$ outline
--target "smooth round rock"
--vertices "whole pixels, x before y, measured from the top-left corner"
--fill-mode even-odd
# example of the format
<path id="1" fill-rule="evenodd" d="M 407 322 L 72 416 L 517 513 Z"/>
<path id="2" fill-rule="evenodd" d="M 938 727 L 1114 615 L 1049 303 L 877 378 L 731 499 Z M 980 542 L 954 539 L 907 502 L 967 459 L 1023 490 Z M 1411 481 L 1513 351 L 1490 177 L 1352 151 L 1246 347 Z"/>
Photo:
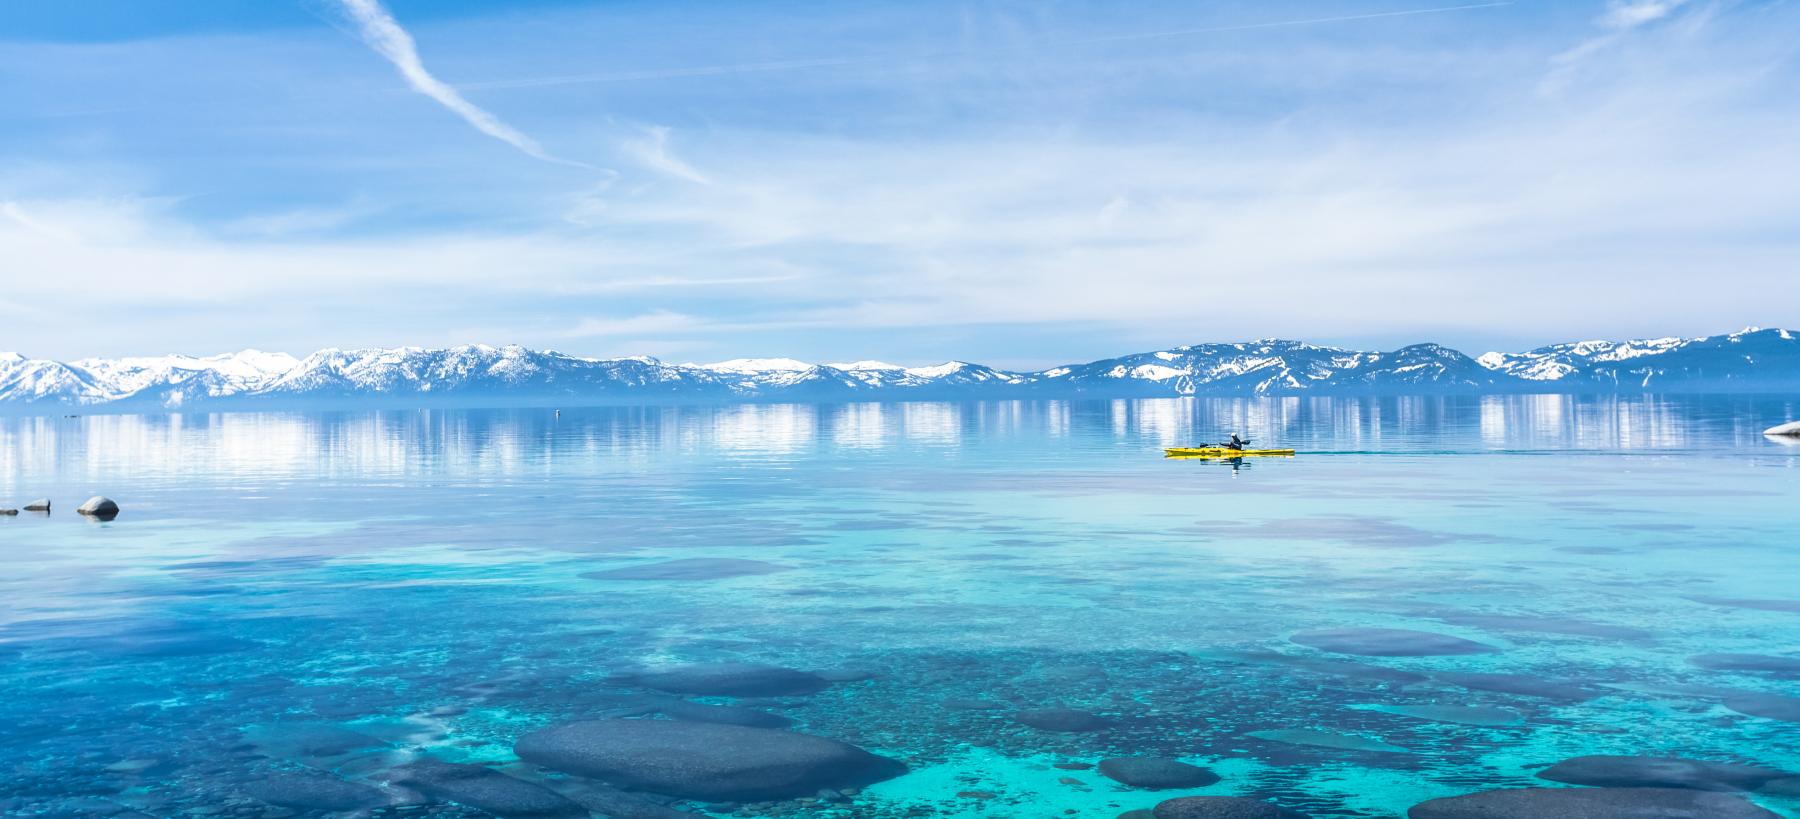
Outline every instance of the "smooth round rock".
<path id="1" fill-rule="evenodd" d="M 267 804 L 300 810 L 345 811 L 368 810 L 391 802 L 384 792 L 370 786 L 323 776 L 277 774 L 267 776 L 246 784 L 243 789 L 249 796 Z"/>
<path id="2" fill-rule="evenodd" d="M 1568 759 L 1539 772 L 1538 778 L 1570 784 L 1605 787 L 1630 787 L 1677 788 L 1712 791 L 1751 791 L 1785 775 L 1782 771 L 1756 766 L 1676 758 L 1594 755 Z"/>
<path id="3" fill-rule="evenodd" d="M 1173 799 L 1159 803 L 1153 810 L 1154 819 L 1307 819 L 1306 815 L 1266 802 L 1249 798 L 1229 797 L 1198 796 Z"/>
<path id="4" fill-rule="evenodd" d="M 1736 796 L 1722 793 L 1679 789 L 1645 788 L 1528 788 L 1490 791 L 1432 800 L 1414 806 L 1408 812 L 1409 819 L 1781 819 L 1777 815 Z"/>
<path id="5" fill-rule="evenodd" d="M 1289 638 L 1294 643 L 1330 652 L 1368 656 L 1396 657 L 1449 656 L 1499 652 L 1497 647 L 1449 635 L 1402 629 L 1353 627 L 1313 630 L 1298 633 Z"/>
<path id="6" fill-rule="evenodd" d="M 829 681 L 817 675 L 793 669 L 753 664 L 719 663 L 681 666 L 627 675 L 626 679 L 649 688 L 667 692 L 707 696 L 730 696 L 753 697 L 805 695 L 818 692 L 830 686 Z"/>
<path id="7" fill-rule="evenodd" d="M 1726 698 L 1723 703 L 1727 708 L 1745 715 L 1788 722 L 1800 723 L 1800 698 L 1769 694 L 1746 694 Z"/>
<path id="8" fill-rule="evenodd" d="M 115 517 L 120 511 L 118 505 L 112 500 L 103 496 L 93 496 L 76 509 L 78 513 L 85 516 L 100 517 Z"/>
<path id="9" fill-rule="evenodd" d="M 1097 768 L 1102 775 L 1128 786 L 1149 789 L 1169 789 L 1203 787 L 1216 783 L 1221 779 L 1208 769 L 1171 759 L 1147 757 L 1127 757 L 1101 760 Z"/>
<path id="10" fill-rule="evenodd" d="M 1054 708 L 1020 711 L 1014 715 L 1015 721 L 1030 727 L 1046 731 L 1072 733 L 1097 731 L 1107 727 L 1112 723 L 1103 717 L 1084 711 L 1073 709 Z"/>
<path id="11" fill-rule="evenodd" d="M 771 729 L 713 723 L 638 719 L 586 721 L 557 725 L 520 738 L 514 752 L 527 761 L 559 771 L 603 780 L 618 786 L 686 798 L 713 801 L 757 801 L 809 796 L 824 788 L 860 787 L 897 776 L 906 769 L 900 763 L 831 739 Z"/>

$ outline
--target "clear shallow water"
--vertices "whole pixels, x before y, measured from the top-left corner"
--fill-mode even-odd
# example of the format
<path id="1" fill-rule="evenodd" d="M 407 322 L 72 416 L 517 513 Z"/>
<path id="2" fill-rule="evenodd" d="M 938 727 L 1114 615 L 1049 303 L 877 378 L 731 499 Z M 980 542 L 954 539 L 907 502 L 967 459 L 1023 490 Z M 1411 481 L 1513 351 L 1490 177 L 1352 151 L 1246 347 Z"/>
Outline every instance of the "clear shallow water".
<path id="1" fill-rule="evenodd" d="M 761 663 L 822 672 L 838 682 L 807 696 L 693 698 L 781 714 L 800 732 L 836 738 L 904 762 L 910 772 L 830 803 L 762 802 L 722 806 L 752 815 L 1110 817 L 1188 793 L 1260 796 L 1315 816 L 1396 816 L 1423 799 L 1535 783 L 1540 766 L 1585 754 L 1658 754 L 1800 770 L 1800 723 L 1739 712 L 1748 694 L 1800 696 L 1800 674 L 1702 667 L 1689 658 L 1722 653 L 1800 656 L 1800 452 L 1756 433 L 1800 414 L 1800 401 L 1759 399 L 1579 399 L 1549 396 L 1490 399 L 1035 402 L 525 411 L 0 419 L 0 507 L 51 496 L 56 512 L 0 520 L 0 813 L 290 816 L 250 795 L 273 773 L 315 772 L 384 788 L 417 756 L 484 764 L 591 803 L 590 783 L 519 762 L 512 742 L 547 724 L 641 711 L 652 692 L 626 676 L 646 667 L 715 662 Z M 1340 628 L 1403 628 L 1479 642 L 1479 654 L 1364 657 L 1309 633 Z M 1183 758 L 1223 777 L 1214 786 L 1155 792 L 1128 788 L 1078 765 L 1129 755 Z M 1304 451 L 1300 458 L 1227 463 L 1163 460 L 1159 448 L 1213 439 L 1233 429 Z M 1019 711 L 1072 708 L 1100 717 L 1098 730 L 1059 733 L 1019 723 Z M 118 499 L 125 513 L 102 525 L 71 510 L 95 492 Z M 468 806 L 382 807 L 377 815 L 489 816 Z M 1751 798 L 1784 816 L 1800 815 L 1796 797 L 1761 792 Z"/>

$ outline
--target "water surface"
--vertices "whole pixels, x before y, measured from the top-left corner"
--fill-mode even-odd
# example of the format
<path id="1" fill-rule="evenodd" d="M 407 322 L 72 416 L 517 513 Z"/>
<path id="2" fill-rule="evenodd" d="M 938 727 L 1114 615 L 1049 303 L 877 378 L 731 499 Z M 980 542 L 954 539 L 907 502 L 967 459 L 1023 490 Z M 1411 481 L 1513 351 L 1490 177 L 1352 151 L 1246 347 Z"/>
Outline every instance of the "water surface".
<path id="1" fill-rule="evenodd" d="M 518 761 L 513 741 L 540 727 L 583 718 L 634 716 L 669 697 L 632 676 L 691 663 L 759 663 L 824 674 L 824 689 L 790 696 L 687 696 L 688 703 L 744 706 L 905 763 L 908 774 L 821 801 L 715 802 L 653 798 L 675 809 L 752 815 L 1110 817 L 1188 793 L 1257 796 L 1315 816 L 1398 816 L 1423 799 L 1534 784 L 1543 766 L 1586 754 L 1679 756 L 1800 772 L 1800 725 L 1765 704 L 1800 695 L 1800 677 L 1779 662 L 1800 657 L 1800 456 L 1757 431 L 1800 414 L 1800 401 L 1750 398 L 1596 399 L 1543 396 L 1475 399 L 1016 402 L 316 414 L 246 414 L 0 419 L 0 507 L 50 496 L 55 512 L 0 520 L 0 812 L 34 815 L 293 815 L 256 797 L 274 774 L 318 775 L 383 789 L 382 815 L 488 816 L 486 811 L 397 787 L 395 771 L 422 758 L 482 765 L 591 803 L 590 783 Z M 1172 792 L 1128 788 L 1085 766 L 1118 755 L 1178 758 L 1213 770 L 1219 783 Z M 1205 442 L 1233 430 L 1303 451 L 1299 458 L 1229 462 L 1163 460 L 1160 447 Z M 1045 730 L 1028 714 L 1052 708 L 1094 716 L 1090 731 Z M 125 508 L 111 523 L 79 519 L 73 507 L 101 492 Z M 1785 816 L 1800 810 L 1797 798 L 1763 791 L 1749 798 Z M 1760 666 L 1710 655 L 1774 657 Z"/>

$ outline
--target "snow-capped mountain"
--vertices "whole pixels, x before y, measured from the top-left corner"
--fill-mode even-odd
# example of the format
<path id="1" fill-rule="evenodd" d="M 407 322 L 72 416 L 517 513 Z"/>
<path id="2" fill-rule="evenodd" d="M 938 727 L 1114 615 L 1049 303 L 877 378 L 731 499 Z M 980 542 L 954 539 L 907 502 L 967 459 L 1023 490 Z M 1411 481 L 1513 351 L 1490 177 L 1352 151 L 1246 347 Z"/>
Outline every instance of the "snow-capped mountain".
<path id="1" fill-rule="evenodd" d="M 572 405 L 594 403 L 1195 396 L 1446 394 L 1553 392 L 1727 391 L 1800 391 L 1800 342 L 1790 330 L 1752 330 L 1706 338 L 1576 342 L 1516 353 L 1488 353 L 1476 359 L 1437 344 L 1418 344 L 1387 352 L 1360 351 L 1282 340 L 1194 345 L 1030 372 L 1012 372 L 961 361 L 912 368 L 878 361 L 818 364 L 790 359 L 737 359 L 707 364 L 672 364 L 646 357 L 598 359 L 513 346 L 321 350 L 302 359 L 254 350 L 208 357 L 173 356 L 56 362 L 0 352 L 0 412 L 38 413 L 77 408 L 108 410 L 436 406 Z"/>
<path id="2" fill-rule="evenodd" d="M 1710 389 L 1737 391 L 1757 389 L 1788 390 L 1800 388 L 1800 342 L 1790 330 L 1747 328 L 1741 332 L 1693 339 L 1667 338 L 1621 342 L 1589 341 L 1553 345 L 1521 353 L 1486 353 L 1478 359 L 1485 368 L 1517 378 L 1554 386 L 1557 391 L 1655 391 L 1663 389 Z"/>

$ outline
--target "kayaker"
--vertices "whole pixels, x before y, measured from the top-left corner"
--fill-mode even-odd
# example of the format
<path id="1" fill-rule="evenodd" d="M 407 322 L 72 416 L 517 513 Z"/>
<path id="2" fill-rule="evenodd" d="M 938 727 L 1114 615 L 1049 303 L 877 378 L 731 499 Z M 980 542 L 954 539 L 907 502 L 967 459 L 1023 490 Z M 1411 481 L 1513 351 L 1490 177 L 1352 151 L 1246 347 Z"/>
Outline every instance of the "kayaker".
<path id="1" fill-rule="evenodd" d="M 1230 435 L 1230 441 L 1224 444 L 1225 448 L 1236 450 L 1243 450 L 1246 444 L 1251 442 L 1240 438 L 1235 432 Z"/>

